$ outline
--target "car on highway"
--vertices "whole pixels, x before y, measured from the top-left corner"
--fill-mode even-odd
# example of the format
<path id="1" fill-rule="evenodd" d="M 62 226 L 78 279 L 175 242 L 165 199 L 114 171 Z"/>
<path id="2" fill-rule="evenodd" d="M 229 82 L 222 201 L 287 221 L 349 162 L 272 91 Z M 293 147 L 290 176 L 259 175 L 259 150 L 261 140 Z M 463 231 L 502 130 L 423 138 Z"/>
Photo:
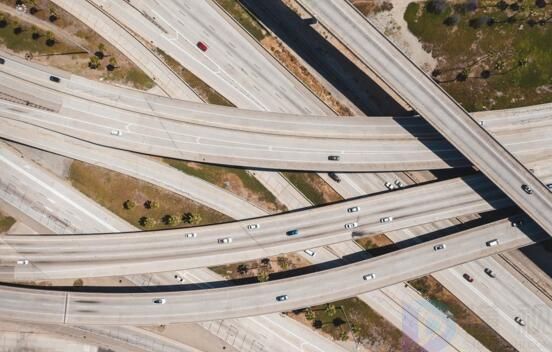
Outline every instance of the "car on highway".
<path id="1" fill-rule="evenodd" d="M 232 238 L 230 237 L 224 237 L 226 238 L 222 238 L 218 239 L 218 243 L 221 244 L 227 244 L 232 243 Z"/>
<path id="2" fill-rule="evenodd" d="M 372 280 L 376 278 L 376 275 L 374 273 L 371 273 L 367 274 L 363 276 L 363 280 L 368 281 L 368 280 Z"/>
<path id="3" fill-rule="evenodd" d="M 384 184 L 387 189 L 392 190 L 396 188 L 397 187 L 389 182 L 385 182 L 385 184 Z"/>
<path id="4" fill-rule="evenodd" d="M 350 229 L 358 227 L 358 223 L 356 222 L 352 222 L 354 223 L 349 223 L 345 224 L 345 227 L 346 229 Z"/>
<path id="5" fill-rule="evenodd" d="M 277 296 L 276 299 L 276 300 L 280 302 L 285 301 L 289 300 L 288 299 L 288 295 L 279 295 L 281 296 Z"/>
<path id="6" fill-rule="evenodd" d="M 258 229 L 260 228 L 260 224 L 250 224 L 246 226 L 248 227 L 247 228 L 250 230 Z"/>
<path id="7" fill-rule="evenodd" d="M 197 234 L 195 233 L 186 233 L 185 236 L 185 238 L 196 238 L 197 236 Z"/>
<path id="8" fill-rule="evenodd" d="M 355 207 L 351 207 L 347 209 L 348 214 L 349 213 L 352 213 L 359 212 L 360 208 L 361 207 L 356 206 Z"/>
<path id="9" fill-rule="evenodd" d="M 492 240 L 488 241 L 487 240 L 486 245 L 489 247 L 497 246 L 499 243 L 500 242 L 496 239 Z"/>
<path id="10" fill-rule="evenodd" d="M 180 275 L 176 274 L 175 276 L 174 274 L 174 278 L 177 280 L 175 281 L 182 282 L 185 280 Z"/>
<path id="11" fill-rule="evenodd" d="M 338 155 L 330 155 L 329 157 L 328 155 L 328 160 L 333 161 L 338 161 L 340 160 L 340 156 Z"/>
<path id="12" fill-rule="evenodd" d="M 53 82 L 58 83 L 60 82 L 60 78 L 59 78 L 55 76 L 51 76 L 50 75 L 49 80 Z"/>
<path id="13" fill-rule="evenodd" d="M 299 230 L 295 229 L 293 230 L 287 231 L 286 234 L 288 236 L 294 236 L 299 234 Z"/>
<path id="14" fill-rule="evenodd" d="M 395 182 L 394 182 L 397 187 L 399 188 L 404 187 L 404 184 L 399 180 L 395 180 Z"/>
<path id="15" fill-rule="evenodd" d="M 524 320 L 519 317 L 515 317 L 514 320 L 517 323 L 522 326 L 525 326 L 525 320 Z"/>
<path id="16" fill-rule="evenodd" d="M 393 217 L 385 217 L 380 219 L 380 223 L 385 223 L 393 221 Z"/>
<path id="17" fill-rule="evenodd" d="M 529 185 L 523 184 L 521 187 L 523 191 L 524 191 L 528 194 L 532 194 L 533 193 L 532 189 L 528 186 Z"/>
<path id="18" fill-rule="evenodd" d="M 328 172 L 328 176 L 333 180 L 338 183 L 342 181 L 341 180 L 339 176 L 335 173 L 334 172 L 330 172 L 329 174 Z"/>
<path id="19" fill-rule="evenodd" d="M 156 304 L 164 304 L 166 303 L 166 299 L 164 298 L 155 298 L 154 300 L 153 298 L 153 303 Z"/>
<path id="20" fill-rule="evenodd" d="M 208 46 L 203 42 L 202 41 L 198 41 L 197 44 L 197 46 L 201 51 L 206 52 L 208 50 Z"/>
<path id="21" fill-rule="evenodd" d="M 5 59 L 4 58 L 0 58 L 0 64 L 5 64 Z"/>
<path id="22" fill-rule="evenodd" d="M 471 283 L 472 282 L 474 281 L 473 276 L 472 278 L 469 274 L 465 273 L 464 272 L 463 277 L 464 279 Z"/>
<path id="23" fill-rule="evenodd" d="M 313 257 L 317 256 L 316 255 L 316 251 L 315 253 L 314 251 L 310 249 L 306 249 L 305 251 L 304 249 L 304 253 L 305 253 L 310 256 Z"/>
<path id="24" fill-rule="evenodd" d="M 27 265 L 29 264 L 29 260 L 27 259 L 20 259 L 19 261 L 18 259 L 16 263 L 19 265 Z"/>
<path id="25" fill-rule="evenodd" d="M 434 251 L 445 250 L 446 248 L 446 244 L 438 244 L 433 247 Z"/>
<path id="26" fill-rule="evenodd" d="M 111 135 L 117 136 L 121 136 L 123 134 L 121 130 L 116 129 L 112 129 L 114 130 L 111 130 Z"/>
<path id="27" fill-rule="evenodd" d="M 484 271 L 486 274 L 492 278 L 496 278 L 496 274 L 489 268 L 485 268 Z"/>
<path id="28" fill-rule="evenodd" d="M 550 190 L 552 191 L 552 183 L 548 183 L 550 184 L 546 184 L 546 187 Z"/>
<path id="29" fill-rule="evenodd" d="M 523 221 L 521 220 L 515 220 L 511 222 L 511 226 L 514 227 L 519 227 L 523 225 Z"/>

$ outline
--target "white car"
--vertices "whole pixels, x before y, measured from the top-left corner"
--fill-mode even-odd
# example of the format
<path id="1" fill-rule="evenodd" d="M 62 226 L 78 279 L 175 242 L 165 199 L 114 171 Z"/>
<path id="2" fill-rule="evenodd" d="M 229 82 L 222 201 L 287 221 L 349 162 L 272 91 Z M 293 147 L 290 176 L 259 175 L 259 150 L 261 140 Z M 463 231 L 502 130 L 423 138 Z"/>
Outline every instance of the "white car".
<path id="1" fill-rule="evenodd" d="M 393 217 L 385 217 L 380 219 L 380 223 L 385 223 L 393 221 Z"/>
<path id="2" fill-rule="evenodd" d="M 436 245 L 433 247 L 434 251 L 437 251 L 446 249 L 446 245 L 444 244 L 440 244 Z"/>
<path id="3" fill-rule="evenodd" d="M 174 278 L 179 282 L 183 282 L 184 280 L 180 275 L 176 274 L 175 276 L 174 274 Z"/>
<path id="4" fill-rule="evenodd" d="M 118 136 L 122 136 L 122 134 L 123 134 L 121 130 L 116 129 L 112 129 L 114 130 L 111 130 L 111 135 Z"/>
<path id="5" fill-rule="evenodd" d="M 356 222 L 352 222 L 354 223 L 349 223 L 345 224 L 345 227 L 346 229 L 350 229 L 358 227 L 358 223 Z"/>
<path id="6" fill-rule="evenodd" d="M 524 326 L 526 325 L 525 321 L 521 318 L 519 317 L 515 317 L 515 319 L 514 319 L 520 326 Z"/>
<path id="7" fill-rule="evenodd" d="M 499 244 L 499 241 L 496 239 L 492 240 L 491 240 L 487 242 L 486 241 L 486 245 L 489 247 L 496 246 Z"/>
<path id="8" fill-rule="evenodd" d="M 376 275 L 373 273 L 369 273 L 371 274 L 367 274 L 363 276 L 363 278 L 365 281 L 372 280 L 376 278 Z"/>
<path id="9" fill-rule="evenodd" d="M 29 264 L 29 260 L 27 259 L 19 259 L 21 260 L 17 260 L 17 264 L 20 265 L 27 265 Z"/>
<path id="10" fill-rule="evenodd" d="M 195 233 L 186 233 L 185 236 L 185 238 L 196 238 L 197 236 L 197 234 Z"/>
<path id="11" fill-rule="evenodd" d="M 385 187 L 390 190 L 392 190 L 396 188 L 394 185 L 389 182 L 385 182 Z"/>
<path id="12" fill-rule="evenodd" d="M 314 252 L 314 251 L 310 249 L 306 249 L 305 251 L 304 249 L 304 253 L 305 253 L 310 256 L 312 257 L 316 256 L 316 252 Z"/>
<path id="13" fill-rule="evenodd" d="M 155 298 L 154 300 L 153 298 L 153 303 L 156 304 L 164 304 L 166 303 L 166 299 L 164 298 Z"/>
<path id="14" fill-rule="evenodd" d="M 218 239 L 218 243 L 223 244 L 227 244 L 232 243 L 232 239 L 231 237 L 228 237 L 224 238 Z"/>
<path id="15" fill-rule="evenodd" d="M 248 227 L 247 228 L 250 230 L 252 230 L 260 228 L 260 224 L 250 224 L 246 226 Z"/>
<path id="16" fill-rule="evenodd" d="M 360 208 L 361 207 L 356 206 L 354 207 L 348 208 L 347 211 L 348 213 L 352 213 L 359 212 Z"/>
<path id="17" fill-rule="evenodd" d="M 395 182 L 394 182 L 396 186 L 400 188 L 404 186 L 404 184 L 399 180 L 395 180 Z"/>

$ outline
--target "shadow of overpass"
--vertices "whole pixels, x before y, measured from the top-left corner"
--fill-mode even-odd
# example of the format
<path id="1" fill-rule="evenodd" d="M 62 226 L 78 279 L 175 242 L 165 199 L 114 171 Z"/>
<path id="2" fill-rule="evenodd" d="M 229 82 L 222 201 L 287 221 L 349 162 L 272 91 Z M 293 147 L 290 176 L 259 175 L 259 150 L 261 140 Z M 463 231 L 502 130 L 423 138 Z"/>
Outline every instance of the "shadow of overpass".
<path id="1" fill-rule="evenodd" d="M 240 2 L 308 64 L 367 115 L 381 115 L 404 116 L 410 114 L 360 69 L 309 25 L 309 21 L 302 19 L 279 0 L 240 0 Z"/>

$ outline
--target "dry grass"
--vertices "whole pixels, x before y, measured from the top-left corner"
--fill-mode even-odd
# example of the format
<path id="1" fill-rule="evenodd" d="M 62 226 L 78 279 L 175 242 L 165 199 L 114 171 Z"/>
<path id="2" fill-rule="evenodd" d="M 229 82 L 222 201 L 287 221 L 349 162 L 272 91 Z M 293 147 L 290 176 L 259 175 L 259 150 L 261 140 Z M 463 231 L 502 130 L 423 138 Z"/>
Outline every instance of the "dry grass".
<path id="1" fill-rule="evenodd" d="M 1 213 L 0 214 L 0 234 L 5 233 L 14 225 L 16 221 L 13 217 L 7 216 Z"/>
<path id="2" fill-rule="evenodd" d="M 282 174 L 310 200 L 313 204 L 317 205 L 335 202 L 343 199 L 340 195 L 319 176 L 315 173 L 295 172 L 283 172 Z"/>
<path id="3" fill-rule="evenodd" d="M 516 349 L 512 346 L 490 327 L 468 308 L 449 291 L 431 276 L 426 276 L 409 282 L 409 284 L 417 290 L 436 307 L 451 317 L 456 323 L 490 350 L 503 352 L 514 351 Z"/>
<path id="4" fill-rule="evenodd" d="M 278 39 L 271 36 L 268 36 L 262 40 L 261 43 L 266 49 L 270 51 L 279 62 L 290 71 L 327 105 L 335 111 L 340 116 L 350 116 L 355 115 L 348 107 L 344 105 L 336 98 L 332 94 L 329 90 L 325 88 L 307 68 L 302 65 L 299 61 Z"/>
<path id="5" fill-rule="evenodd" d="M 148 229 L 162 229 L 176 227 L 187 227 L 192 225 L 182 222 L 174 227 L 163 223 L 163 218 L 167 215 L 173 215 L 181 219 L 187 213 L 199 214 L 201 218 L 199 225 L 225 222 L 232 220 L 224 215 L 186 198 L 149 183 L 99 167 L 78 161 L 74 161 L 71 166 L 69 178 L 74 187 L 106 208 L 135 226 L 144 229 L 139 220 L 143 217 L 148 217 L 156 220 L 156 225 Z M 145 203 L 149 201 L 158 201 L 159 207 L 147 209 Z M 136 205 L 131 209 L 125 209 L 123 204 L 127 200 L 132 200 Z"/>

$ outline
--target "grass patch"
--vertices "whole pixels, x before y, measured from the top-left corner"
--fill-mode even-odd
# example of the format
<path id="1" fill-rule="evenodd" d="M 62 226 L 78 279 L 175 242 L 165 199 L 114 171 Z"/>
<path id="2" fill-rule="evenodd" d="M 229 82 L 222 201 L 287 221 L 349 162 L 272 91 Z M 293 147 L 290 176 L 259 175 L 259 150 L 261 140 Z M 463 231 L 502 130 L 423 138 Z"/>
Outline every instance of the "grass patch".
<path id="1" fill-rule="evenodd" d="M 370 350 L 375 351 L 422 351 L 424 350 L 411 340 L 398 329 L 392 325 L 360 299 L 356 298 L 351 298 L 330 303 L 335 309 L 328 309 L 326 305 L 316 306 L 306 309 L 299 310 L 289 314 L 306 323 L 310 323 L 315 329 L 319 329 L 336 340 L 355 340 L 360 342 L 364 346 Z"/>
<path id="2" fill-rule="evenodd" d="M 127 70 L 117 70 L 119 69 L 109 72 L 108 70 L 104 78 L 109 81 L 123 82 L 126 84 L 130 84 L 137 89 L 144 90 L 149 90 L 155 86 L 155 82 L 145 73 L 140 69 L 136 67 L 132 67 Z"/>
<path id="3" fill-rule="evenodd" d="M 31 26 L 16 19 L 16 18 L 0 12 L 0 24 L 6 24 L 0 27 L 0 43 L 9 49 L 16 53 L 27 52 L 37 55 L 59 54 L 81 52 L 83 49 L 69 45 L 56 39 L 54 44 L 50 46 L 46 43 L 47 39 L 46 32 Z M 39 34 L 34 40 L 33 33 Z M 16 28 L 22 30 L 16 34 Z"/>
<path id="4" fill-rule="evenodd" d="M 164 159 L 165 162 L 185 173 L 202 179 L 208 182 L 225 189 L 261 207 L 270 211 L 282 211 L 287 210 L 285 206 L 281 204 L 271 192 L 267 189 L 252 175 L 248 173 L 245 169 L 212 165 L 208 164 L 203 164 L 172 159 Z"/>
<path id="5" fill-rule="evenodd" d="M 436 307 L 448 315 L 461 327 L 491 351 L 503 352 L 516 351 L 512 346 L 468 308 L 459 300 L 436 280 L 432 276 L 427 276 L 421 278 L 409 281 L 409 284 L 417 290 Z"/>
<path id="6" fill-rule="evenodd" d="M 517 2 L 519 9 L 499 9 L 494 1 L 482 1 L 477 9 L 470 11 L 462 4 L 450 4 L 441 14 L 431 13 L 427 8 L 427 3 L 410 3 L 404 15 L 410 31 L 421 40 L 425 48 L 432 51 L 433 56 L 437 58 L 439 63 L 434 77 L 444 88 L 467 109 L 471 111 L 509 108 L 544 103 L 552 101 L 552 21 L 546 11 L 535 6 L 535 0 L 523 0 Z"/>
<path id="7" fill-rule="evenodd" d="M 112 171 L 75 160 L 70 167 L 69 178 L 73 186 L 92 199 L 133 225 L 142 229 L 163 229 L 177 227 L 188 227 L 193 225 L 183 221 L 187 214 L 197 214 L 200 219 L 195 225 L 219 223 L 233 220 L 227 216 L 174 193 L 165 190 L 152 184 Z M 174 225 L 165 224 L 164 220 L 167 215 L 172 215 L 178 219 Z M 140 220 L 145 217 L 154 220 L 155 224 L 147 226 Z M 130 199 L 134 205 L 125 210 L 124 202 Z M 158 203 L 148 208 L 147 201 Z"/>
<path id="8" fill-rule="evenodd" d="M 344 199 L 321 178 L 316 173 L 296 172 L 283 172 L 282 174 L 314 204 L 318 205 L 338 201 Z"/>
<path id="9" fill-rule="evenodd" d="M 12 217 L 4 215 L 1 212 L 0 215 L 0 233 L 4 233 L 6 232 L 15 224 L 16 220 Z"/>
<path id="10" fill-rule="evenodd" d="M 191 87 L 194 92 L 198 95 L 206 102 L 210 104 L 235 107 L 232 103 L 214 89 L 204 82 L 198 77 L 188 70 L 173 58 L 162 50 L 157 47 L 156 51 L 171 68 L 175 72 Z"/>
<path id="11" fill-rule="evenodd" d="M 265 38 L 268 34 L 262 27 L 255 18 L 253 18 L 247 10 L 240 4 L 238 0 L 214 0 L 223 8 L 239 23 L 254 37 L 259 41 Z"/>

